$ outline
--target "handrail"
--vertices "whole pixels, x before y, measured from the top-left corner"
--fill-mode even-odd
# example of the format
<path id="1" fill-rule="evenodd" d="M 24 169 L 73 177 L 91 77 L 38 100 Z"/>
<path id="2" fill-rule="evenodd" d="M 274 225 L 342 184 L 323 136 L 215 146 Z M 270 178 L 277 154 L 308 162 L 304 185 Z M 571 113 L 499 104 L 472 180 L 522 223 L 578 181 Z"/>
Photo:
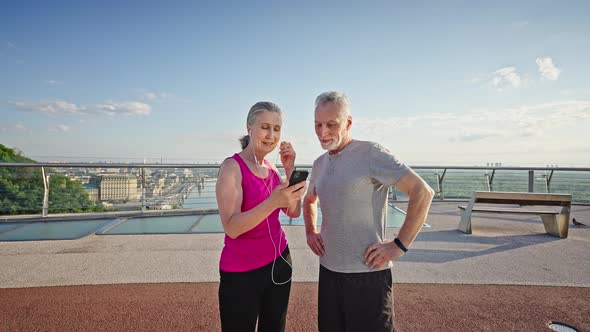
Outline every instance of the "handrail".
<path id="1" fill-rule="evenodd" d="M 164 163 L 160 164 L 156 163 L 99 163 L 94 162 L 90 163 L 76 163 L 66 162 L 62 163 L 52 162 L 22 163 L 12 163 L 0 162 L 0 167 L 57 167 L 55 168 L 72 167 L 103 168 L 218 168 L 221 164 L 204 164 L 182 163 Z M 408 165 L 413 169 L 438 169 L 461 170 L 511 170 L 528 171 L 532 170 L 549 171 L 553 170 L 558 171 L 590 171 L 590 167 L 537 167 L 515 166 L 497 166 L 493 167 L 483 166 L 463 166 L 441 165 Z M 312 164 L 299 164 L 295 167 L 304 168 L 311 168 Z M 277 165 L 280 169 L 283 165 Z"/>
<path id="2" fill-rule="evenodd" d="M 543 170 L 547 171 L 551 170 L 568 171 L 590 171 L 590 167 L 537 167 L 515 166 L 500 166 L 496 167 L 478 166 L 431 166 L 419 165 L 417 166 L 410 166 L 411 168 L 416 169 L 445 169 L 468 170 L 514 170 L 521 171 L 532 170 L 534 171 L 539 170 Z"/>
<path id="3" fill-rule="evenodd" d="M 552 181 L 556 172 L 590 172 L 590 167 L 539 167 L 505 166 L 492 167 L 488 166 L 453 166 L 431 165 L 409 165 L 415 170 L 421 170 L 426 172 L 419 172 L 424 179 L 437 189 L 437 195 L 436 200 L 447 201 L 466 198 L 463 192 L 459 195 L 448 189 L 454 181 L 446 179 L 453 176 L 446 171 L 452 170 L 475 171 L 482 171 L 486 173 L 481 175 L 486 187 L 489 192 L 496 189 L 494 183 L 498 175 L 498 171 L 519 171 L 528 174 L 528 180 L 522 184 L 528 182 L 528 192 L 535 192 L 536 172 L 541 173 L 544 189 L 548 192 L 552 192 Z M 220 164 L 187 163 L 126 163 L 82 162 L 36 162 L 28 163 L 0 162 L 0 168 L 6 167 L 19 168 L 40 168 L 43 173 L 47 173 L 47 168 L 64 169 L 70 168 L 103 169 L 136 169 L 140 172 L 136 175 L 138 178 L 139 202 L 141 211 L 145 212 L 148 205 L 146 187 L 146 176 L 145 169 L 219 169 Z M 49 199 L 49 175 L 42 174 L 44 185 L 42 213 L 44 217 L 48 215 Z M 580 204 L 590 204 L 589 195 L 590 190 L 585 189 L 579 190 L 581 183 L 576 183 L 577 188 L 571 192 L 579 198 L 573 203 Z M 162 193 L 160 187 L 160 197 L 150 201 L 164 204 L 170 198 Z M 398 200 L 398 196 L 392 187 L 390 199 Z M 312 164 L 299 164 L 295 167 L 311 169 Z M 180 199 L 181 203 L 184 202 L 184 196 L 179 196 L 173 199 Z M 193 187 L 185 187 L 180 190 L 189 190 Z M 527 191 L 526 187 L 517 190 Z M 506 185 L 497 185 L 501 189 Z M 433 171 L 432 175 L 427 171 Z M 182 195 L 181 192 L 174 195 Z M 276 167 L 282 168 L 281 164 Z M 403 200 L 404 195 L 400 193 Z M 556 192 L 560 192 L 559 187 Z"/>

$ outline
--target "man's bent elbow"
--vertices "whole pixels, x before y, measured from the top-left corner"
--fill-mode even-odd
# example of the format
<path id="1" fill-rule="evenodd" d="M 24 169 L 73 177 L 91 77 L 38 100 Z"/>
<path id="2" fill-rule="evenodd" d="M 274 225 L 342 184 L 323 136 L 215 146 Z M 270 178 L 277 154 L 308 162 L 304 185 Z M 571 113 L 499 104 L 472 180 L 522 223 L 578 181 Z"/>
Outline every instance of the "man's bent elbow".
<path id="1" fill-rule="evenodd" d="M 435 192 L 428 184 L 425 184 L 426 189 L 429 200 L 432 200 L 434 197 L 436 193 Z"/>
<path id="2" fill-rule="evenodd" d="M 429 205 L 432 201 L 435 195 L 435 192 L 428 184 L 424 183 L 424 186 L 422 190 L 425 200 L 429 201 Z"/>
<path id="3" fill-rule="evenodd" d="M 426 182 L 422 181 L 411 191 L 410 197 L 413 196 L 421 200 L 431 202 L 435 195 L 435 192 Z"/>

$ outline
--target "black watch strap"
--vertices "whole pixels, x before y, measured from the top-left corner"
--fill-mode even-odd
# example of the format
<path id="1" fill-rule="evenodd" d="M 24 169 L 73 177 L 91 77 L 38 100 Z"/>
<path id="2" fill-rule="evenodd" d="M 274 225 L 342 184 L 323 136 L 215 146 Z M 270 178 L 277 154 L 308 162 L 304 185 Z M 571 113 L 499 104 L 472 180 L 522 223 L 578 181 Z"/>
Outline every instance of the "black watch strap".
<path id="1" fill-rule="evenodd" d="M 403 252 L 407 252 L 408 250 L 402 242 L 397 238 L 396 239 L 395 237 L 394 242 Z"/>

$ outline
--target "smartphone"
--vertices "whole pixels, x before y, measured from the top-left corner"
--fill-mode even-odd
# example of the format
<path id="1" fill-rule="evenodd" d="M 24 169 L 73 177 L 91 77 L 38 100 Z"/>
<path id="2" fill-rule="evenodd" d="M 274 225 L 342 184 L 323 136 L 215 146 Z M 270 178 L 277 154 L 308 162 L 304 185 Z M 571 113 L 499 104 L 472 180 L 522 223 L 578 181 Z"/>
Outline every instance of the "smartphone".
<path id="1" fill-rule="evenodd" d="M 296 184 L 306 180 L 310 172 L 306 171 L 294 170 L 289 180 L 289 186 L 292 186 Z"/>

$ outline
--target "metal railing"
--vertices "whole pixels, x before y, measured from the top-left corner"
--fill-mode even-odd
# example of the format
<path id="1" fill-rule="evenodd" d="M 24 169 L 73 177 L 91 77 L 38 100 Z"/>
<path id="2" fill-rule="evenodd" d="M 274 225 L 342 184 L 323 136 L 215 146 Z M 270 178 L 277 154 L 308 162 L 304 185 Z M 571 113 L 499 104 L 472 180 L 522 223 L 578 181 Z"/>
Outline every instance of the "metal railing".
<path id="1" fill-rule="evenodd" d="M 443 200 L 450 198 L 468 198 L 473 191 L 507 191 L 522 192 L 571 193 L 575 202 L 580 204 L 585 203 L 590 203 L 590 168 L 574 167 L 504 167 L 430 166 L 416 166 L 411 167 L 426 180 L 437 193 L 437 198 Z M 447 189 L 451 185 L 451 190 Z"/>
<path id="2" fill-rule="evenodd" d="M 58 174 L 74 180 L 102 177 L 114 173 L 127 175 L 131 182 L 137 181 L 137 187 L 132 189 L 133 194 L 121 201 L 102 199 L 98 193 L 97 205 L 113 210 L 138 210 L 142 212 L 156 208 L 216 208 L 214 181 L 219 168 L 219 164 L 156 164 L 126 163 L 0 163 L 0 169 L 11 168 L 16 170 L 35 169 L 37 172 L 17 172 L 22 176 L 34 177 L 40 188 L 28 189 L 38 191 L 38 197 L 30 210 L 5 211 L 0 207 L 0 214 L 40 213 L 44 218 L 55 211 L 67 211 L 69 206 L 56 206 L 57 202 L 52 202 L 52 194 L 61 189 L 50 187 L 52 174 Z M 467 199 L 473 191 L 501 191 L 571 193 L 575 204 L 590 204 L 590 168 L 572 167 L 525 167 L 431 166 L 411 166 L 436 192 L 436 200 L 446 201 Z M 393 200 L 402 201 L 406 198 L 403 193 L 391 190 Z M 0 178 L 0 205 L 8 192 L 7 189 L 3 187 Z M 296 168 L 311 169 L 311 165 L 301 164 Z M 97 192 L 102 189 L 97 185 Z"/>

